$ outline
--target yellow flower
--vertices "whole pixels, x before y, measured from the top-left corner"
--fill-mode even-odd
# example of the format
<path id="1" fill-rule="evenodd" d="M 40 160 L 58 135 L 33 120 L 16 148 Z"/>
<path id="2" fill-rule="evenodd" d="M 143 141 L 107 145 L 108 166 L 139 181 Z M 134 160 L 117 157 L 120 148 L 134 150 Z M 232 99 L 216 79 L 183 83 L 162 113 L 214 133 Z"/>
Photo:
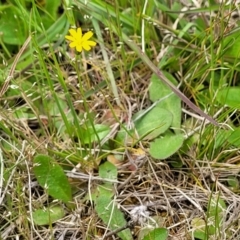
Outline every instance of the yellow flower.
<path id="1" fill-rule="evenodd" d="M 81 28 L 77 28 L 77 30 L 73 29 L 70 29 L 69 31 L 70 35 L 66 35 L 65 38 L 70 41 L 71 41 L 69 45 L 71 49 L 72 48 L 76 48 L 77 51 L 80 52 L 84 49 L 84 50 L 88 51 L 90 50 L 92 46 L 96 46 L 96 42 L 94 41 L 90 41 L 89 39 L 93 36 L 93 32 L 89 31 L 83 35 L 82 33 L 82 29 Z"/>

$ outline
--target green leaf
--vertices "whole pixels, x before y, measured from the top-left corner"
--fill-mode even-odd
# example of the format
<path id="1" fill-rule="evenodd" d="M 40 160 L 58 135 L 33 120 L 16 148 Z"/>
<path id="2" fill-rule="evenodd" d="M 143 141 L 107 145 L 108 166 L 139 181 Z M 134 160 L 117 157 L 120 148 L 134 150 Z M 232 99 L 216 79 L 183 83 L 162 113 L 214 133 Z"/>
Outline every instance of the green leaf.
<path id="1" fill-rule="evenodd" d="M 239 179 L 238 181 L 237 177 L 233 176 L 228 176 L 227 181 L 229 185 L 232 189 L 234 191 L 240 190 L 239 189 Z"/>
<path id="2" fill-rule="evenodd" d="M 30 118 L 35 117 L 35 114 L 30 112 L 29 111 L 29 107 L 24 106 L 17 109 L 14 109 L 14 112 L 13 113 L 15 118 L 19 119 L 23 118 L 27 119 Z"/>
<path id="3" fill-rule="evenodd" d="M 59 115 L 59 106 L 60 105 L 62 110 L 65 111 L 68 109 L 68 105 L 67 105 L 66 101 L 60 98 L 58 99 L 59 103 L 59 105 L 56 103 L 57 102 L 52 99 L 48 102 L 48 110 L 50 115 L 55 116 Z"/>
<path id="4" fill-rule="evenodd" d="M 215 149 L 220 148 L 224 146 L 224 144 L 226 144 L 229 139 L 230 135 L 231 137 L 232 132 L 231 130 L 219 129 L 217 133 L 216 134 L 214 141 L 215 141 L 214 147 Z"/>
<path id="5" fill-rule="evenodd" d="M 72 200 L 72 196 L 71 187 L 65 174 L 63 170 L 53 159 L 48 156 L 44 155 L 38 155 L 33 160 L 34 164 L 33 171 L 35 175 L 40 186 L 44 188 L 50 196 L 54 197 L 53 198 L 61 200 L 66 203 Z"/>
<path id="6" fill-rule="evenodd" d="M 41 15 L 43 16 L 41 18 L 43 24 L 46 29 L 50 27 L 54 22 L 57 18 L 58 9 L 61 4 L 61 0 L 53 0 L 49 1 L 46 1 L 46 3 L 44 7 L 44 9 L 41 9 L 46 13 Z"/>
<path id="7" fill-rule="evenodd" d="M 175 128 L 180 129 L 181 123 L 181 99 L 175 94 L 173 94 L 156 105 L 160 107 L 171 112 L 173 117 L 172 123 L 171 126 Z M 150 99 L 151 101 L 155 102 L 160 99 L 172 93 L 172 90 L 161 81 L 159 81 L 159 78 L 154 73 L 151 78 L 151 82 L 149 91 Z M 164 75 L 175 85 L 177 85 L 177 82 L 172 75 L 164 71 Z"/>
<path id="8" fill-rule="evenodd" d="M 106 163 L 100 165 L 99 172 L 99 176 L 102 178 L 114 180 L 117 180 L 118 171 L 117 170 L 116 166 L 115 166 L 111 163 L 107 161 L 108 162 L 104 162 Z"/>
<path id="9" fill-rule="evenodd" d="M 150 143 L 150 148 L 149 152 L 151 156 L 157 159 L 165 159 L 169 157 L 175 153 L 182 145 L 184 140 L 184 136 L 182 134 L 172 135 L 168 134 L 163 137 L 156 139 L 154 142 Z"/>
<path id="10" fill-rule="evenodd" d="M 168 233 L 167 229 L 163 228 L 157 228 L 153 230 L 145 236 L 144 236 L 143 240 L 163 240 L 167 239 L 168 235 Z"/>
<path id="11" fill-rule="evenodd" d="M 226 209 L 226 205 L 223 199 L 220 198 L 216 198 L 216 199 L 212 197 L 210 200 L 210 203 L 208 209 L 209 214 L 210 218 L 211 216 L 215 217 L 216 216 L 220 216 Z"/>
<path id="12" fill-rule="evenodd" d="M 206 234 L 205 228 L 206 224 L 204 220 L 200 218 L 195 218 L 191 221 L 191 225 L 194 230 L 194 236 L 195 238 L 203 240 L 203 239 L 207 239 Z"/>
<path id="13" fill-rule="evenodd" d="M 125 227 L 127 224 L 123 214 L 117 206 L 112 198 L 114 194 L 114 186 L 111 182 L 107 182 L 102 184 L 98 187 L 98 193 L 95 199 L 95 209 L 98 215 L 102 220 L 109 228 L 112 231 L 122 227 Z M 112 179 L 116 179 L 117 175 L 117 170 L 115 166 L 109 162 L 105 162 L 104 164 L 100 165 L 99 170 L 99 175 L 104 178 Z M 132 238 L 131 232 L 130 229 L 126 229 L 116 234 L 122 239 L 125 240 L 131 240 Z"/>
<path id="14" fill-rule="evenodd" d="M 216 198 L 212 197 L 208 206 L 208 233 L 212 235 L 213 235 L 217 232 L 218 232 L 221 226 L 223 217 L 223 214 L 226 209 L 226 205 L 223 199 L 219 198 Z"/>
<path id="15" fill-rule="evenodd" d="M 240 109 L 240 88 L 238 87 L 229 87 L 219 90 L 219 91 L 217 95 L 217 101 L 219 102 L 223 105 L 228 105 L 230 107 Z"/>
<path id="16" fill-rule="evenodd" d="M 135 121 L 135 127 L 138 133 L 139 137 L 144 139 L 145 140 L 150 140 L 155 138 L 166 131 L 170 126 L 172 122 L 172 115 L 169 111 L 157 106 L 156 106 L 142 117 L 139 120 Z M 132 119 L 136 119 L 137 115 L 135 115 Z M 141 112 L 137 113 L 141 115 Z"/>
<path id="17" fill-rule="evenodd" d="M 240 147 L 240 128 L 236 128 L 231 134 L 228 138 L 229 139 L 227 139 L 229 143 L 230 143 L 236 147 Z"/>
<path id="18" fill-rule="evenodd" d="M 12 5 L 8 5 L 8 7 L 3 9 L 0 12 L 0 30 L 2 37 L 4 43 L 15 45 L 20 45 L 24 43 L 27 37 L 28 32 L 27 27 L 24 20 L 22 19 L 21 12 L 18 8 Z"/>
<path id="19" fill-rule="evenodd" d="M 61 0 L 52 0 L 50 1 L 46 1 L 46 3 L 45 8 L 52 18 L 53 17 L 55 20 L 57 17 L 57 13 L 58 9 L 61 4 Z"/>
<path id="20" fill-rule="evenodd" d="M 105 137 L 108 135 L 111 130 L 109 126 L 101 124 L 98 124 L 94 125 L 94 127 L 91 125 L 87 125 L 86 128 L 83 129 L 83 134 L 82 139 L 84 143 L 84 144 L 88 144 L 99 141 L 100 139 L 100 141 Z"/>
<path id="21" fill-rule="evenodd" d="M 239 31 L 236 31 L 236 32 L 224 38 L 224 46 L 225 52 L 224 56 L 230 58 L 235 59 L 240 57 L 240 38 Z"/>
<path id="22" fill-rule="evenodd" d="M 113 231 L 119 228 L 124 227 L 128 224 L 127 223 L 122 212 L 117 208 L 117 206 L 113 200 L 108 198 L 109 197 L 103 194 L 106 192 L 102 192 L 99 188 L 99 197 L 96 198 L 96 205 L 95 209 L 98 215 L 107 226 Z M 130 240 L 133 238 L 132 237 L 130 229 L 126 229 L 116 234 L 122 239 L 125 240 Z"/>
<path id="23" fill-rule="evenodd" d="M 220 228 L 222 223 L 221 221 L 223 217 L 223 213 L 226 209 L 226 205 L 223 199 L 219 198 L 216 198 L 216 200 L 213 196 L 210 200 L 208 207 L 208 213 L 207 224 L 203 219 L 199 218 L 194 218 L 191 223 L 191 225 L 194 231 L 194 237 L 200 239 L 208 239 L 209 235 L 213 235 L 218 232 Z"/>
<path id="24" fill-rule="evenodd" d="M 136 136 L 135 130 L 133 129 L 127 131 L 125 126 L 121 128 L 117 135 L 116 140 L 118 143 L 125 146 L 125 144 L 131 145 L 131 144 L 135 145 L 137 141 L 144 139 L 142 140 L 150 140 L 155 138 L 166 131 L 170 126 L 172 122 L 172 115 L 169 111 L 164 109 L 157 106 L 156 106 L 148 112 L 139 119 L 138 120 L 134 120 L 138 118 L 144 111 L 141 111 L 134 115 L 133 118 L 135 124 L 135 127 L 138 134 Z"/>
<path id="25" fill-rule="evenodd" d="M 64 217 L 65 214 L 63 209 L 62 206 L 53 206 L 46 209 L 39 209 L 33 212 L 33 220 L 36 225 L 50 225 L 60 219 Z"/>

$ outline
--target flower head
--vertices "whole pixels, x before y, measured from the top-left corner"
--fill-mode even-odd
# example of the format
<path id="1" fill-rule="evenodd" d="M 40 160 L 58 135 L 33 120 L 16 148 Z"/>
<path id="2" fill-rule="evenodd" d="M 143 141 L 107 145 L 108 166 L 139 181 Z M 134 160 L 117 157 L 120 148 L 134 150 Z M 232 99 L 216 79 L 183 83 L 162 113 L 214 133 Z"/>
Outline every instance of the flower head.
<path id="1" fill-rule="evenodd" d="M 93 36 L 93 32 L 89 31 L 83 35 L 82 33 L 82 29 L 81 28 L 77 28 L 77 30 L 73 29 L 70 29 L 69 31 L 70 35 L 66 35 L 65 38 L 70 41 L 71 41 L 69 45 L 71 49 L 72 48 L 76 48 L 77 51 L 80 52 L 84 49 L 84 50 L 88 51 L 90 50 L 92 46 L 96 46 L 96 42 L 94 41 L 90 41 L 89 39 Z"/>

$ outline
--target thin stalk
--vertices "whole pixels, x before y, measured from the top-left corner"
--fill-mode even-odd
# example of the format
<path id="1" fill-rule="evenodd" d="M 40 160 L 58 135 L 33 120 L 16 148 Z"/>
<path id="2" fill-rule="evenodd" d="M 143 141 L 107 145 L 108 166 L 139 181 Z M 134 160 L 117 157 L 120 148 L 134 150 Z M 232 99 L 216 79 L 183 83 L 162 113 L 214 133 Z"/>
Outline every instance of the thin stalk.
<path id="1" fill-rule="evenodd" d="M 105 49 L 105 47 L 103 43 L 104 41 L 101 32 L 101 30 L 98 23 L 96 19 L 93 18 L 92 22 L 96 32 L 97 36 L 99 40 L 99 43 L 103 56 L 106 67 L 107 72 L 110 80 L 111 86 L 116 102 L 118 106 L 121 106 L 121 104 L 118 92 L 117 86 L 115 80 L 114 75 L 112 71 L 111 66 L 107 53 Z"/>

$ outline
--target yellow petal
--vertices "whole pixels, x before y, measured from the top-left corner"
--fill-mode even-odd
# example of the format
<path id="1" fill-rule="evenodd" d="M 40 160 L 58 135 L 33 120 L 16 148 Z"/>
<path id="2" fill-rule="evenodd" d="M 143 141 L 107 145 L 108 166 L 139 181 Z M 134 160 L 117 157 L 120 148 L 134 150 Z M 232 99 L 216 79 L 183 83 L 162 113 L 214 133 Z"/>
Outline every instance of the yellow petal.
<path id="1" fill-rule="evenodd" d="M 75 37 L 79 40 L 82 39 L 82 32 L 81 28 L 77 28 L 77 37 Z"/>
<path id="2" fill-rule="evenodd" d="M 86 43 L 90 46 L 96 46 L 96 42 L 94 41 L 86 41 Z"/>
<path id="3" fill-rule="evenodd" d="M 91 31 L 89 31 L 83 35 L 82 40 L 82 41 L 86 41 L 92 37 L 93 36 L 93 32 Z"/>
<path id="4" fill-rule="evenodd" d="M 72 42 L 69 44 L 70 48 L 75 48 L 76 46 L 76 42 Z"/>
<path id="5" fill-rule="evenodd" d="M 76 48 L 77 51 L 80 52 L 82 51 L 82 45 L 77 45 Z"/>
<path id="6" fill-rule="evenodd" d="M 72 37 L 76 39 L 77 37 L 77 31 L 74 29 L 70 29 L 69 32 Z"/>
<path id="7" fill-rule="evenodd" d="M 66 39 L 71 41 L 75 41 L 75 38 L 71 36 L 67 35 L 65 37 Z"/>
<path id="8" fill-rule="evenodd" d="M 85 41 L 82 45 L 83 49 L 87 51 L 89 51 L 91 48 Z"/>

